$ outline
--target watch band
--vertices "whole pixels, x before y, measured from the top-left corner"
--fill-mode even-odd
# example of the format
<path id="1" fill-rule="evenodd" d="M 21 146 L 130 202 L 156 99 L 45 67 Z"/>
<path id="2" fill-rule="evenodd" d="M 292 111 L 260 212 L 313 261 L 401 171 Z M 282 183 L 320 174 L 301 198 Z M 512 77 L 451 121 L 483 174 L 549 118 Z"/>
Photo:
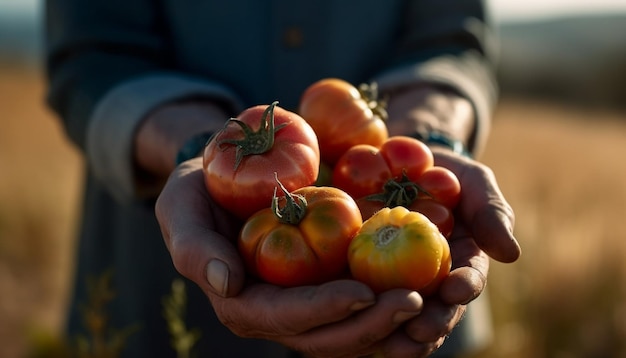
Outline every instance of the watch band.
<path id="1" fill-rule="evenodd" d="M 450 149 L 454 152 L 461 155 L 471 158 L 472 157 L 471 153 L 467 150 L 462 142 L 458 140 L 452 139 L 445 135 L 439 132 L 431 131 L 426 136 L 419 133 L 415 133 L 414 138 L 419 140 L 426 144 L 434 144 L 444 146 Z"/>
<path id="2" fill-rule="evenodd" d="M 203 132 L 195 135 L 188 139 L 184 144 L 177 154 L 176 159 L 176 165 L 193 158 L 199 155 L 212 137 L 214 133 L 212 132 Z"/>

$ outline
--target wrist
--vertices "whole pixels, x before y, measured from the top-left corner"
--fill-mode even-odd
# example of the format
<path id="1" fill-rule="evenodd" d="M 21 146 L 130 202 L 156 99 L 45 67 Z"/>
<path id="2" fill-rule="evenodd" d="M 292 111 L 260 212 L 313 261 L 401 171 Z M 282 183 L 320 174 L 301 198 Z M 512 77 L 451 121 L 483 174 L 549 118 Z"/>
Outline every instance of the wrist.
<path id="1" fill-rule="evenodd" d="M 470 101 L 447 87 L 428 85 L 421 85 L 392 93 L 389 97 L 388 107 L 389 117 L 388 127 L 391 135 L 408 135 L 419 139 L 430 145 L 444 146 L 461 153 L 470 145 L 475 129 L 475 115 Z"/>
<path id="2" fill-rule="evenodd" d="M 169 103 L 156 109 L 145 118 L 137 130 L 135 138 L 134 157 L 138 172 L 144 176 L 166 178 L 177 165 L 177 158 L 183 149 L 191 150 L 188 142 L 192 137 L 199 141 L 197 135 L 217 131 L 228 117 L 225 111 L 218 105 L 207 102 L 192 101 Z"/>
<path id="3" fill-rule="evenodd" d="M 448 149 L 457 154 L 470 158 L 472 158 L 472 154 L 468 151 L 466 146 L 461 141 L 451 138 L 444 134 L 440 132 L 435 131 L 431 131 L 427 133 L 420 133 L 416 132 L 411 136 L 415 138 L 426 144 L 430 147 L 443 147 Z"/>
<path id="4" fill-rule="evenodd" d="M 196 134 L 189 138 L 180 149 L 177 153 L 175 160 L 175 165 L 178 165 L 186 161 L 196 157 L 202 155 L 204 149 L 216 132 L 212 131 L 205 131 Z"/>

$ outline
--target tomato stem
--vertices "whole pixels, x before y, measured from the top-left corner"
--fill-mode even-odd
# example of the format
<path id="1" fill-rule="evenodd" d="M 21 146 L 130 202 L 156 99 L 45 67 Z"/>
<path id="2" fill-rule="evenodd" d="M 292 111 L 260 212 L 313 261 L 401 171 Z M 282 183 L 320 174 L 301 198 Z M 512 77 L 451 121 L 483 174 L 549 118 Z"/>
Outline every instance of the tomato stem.
<path id="1" fill-rule="evenodd" d="M 409 179 L 405 172 L 403 172 L 402 178 L 398 181 L 392 178 L 383 185 L 383 192 L 367 196 L 366 199 L 373 201 L 380 201 L 384 203 L 385 207 L 389 207 L 392 208 L 398 206 L 408 207 L 422 194 L 432 198 L 432 195 L 427 191 L 416 183 Z"/>
<path id="2" fill-rule="evenodd" d="M 369 84 L 363 83 L 359 85 L 358 90 L 362 98 L 367 102 L 368 106 L 377 117 L 386 122 L 388 118 L 388 113 L 386 109 L 387 101 L 379 98 L 378 87 L 377 82 L 373 82 Z"/>
<path id="3" fill-rule="evenodd" d="M 271 207 L 277 218 L 283 223 L 296 225 L 305 217 L 307 206 L 307 202 L 305 197 L 301 195 L 290 193 L 279 180 L 276 171 L 275 174 L 275 179 L 285 196 L 286 203 L 283 208 L 279 208 L 279 198 L 276 194 L 277 188 L 275 188 Z"/>
<path id="4" fill-rule="evenodd" d="M 256 131 L 252 130 L 250 126 L 244 122 L 233 117 L 227 121 L 222 131 L 231 123 L 239 125 L 244 135 L 244 139 L 226 139 L 217 141 L 218 147 L 221 148 L 223 144 L 230 144 L 236 146 L 236 157 L 234 166 L 234 170 L 236 170 L 245 156 L 249 155 L 262 154 L 268 151 L 273 147 L 275 138 L 275 133 L 282 128 L 287 125 L 287 122 L 275 127 L 274 110 L 279 101 L 275 101 L 267 107 L 263 113 L 259 129 Z"/>

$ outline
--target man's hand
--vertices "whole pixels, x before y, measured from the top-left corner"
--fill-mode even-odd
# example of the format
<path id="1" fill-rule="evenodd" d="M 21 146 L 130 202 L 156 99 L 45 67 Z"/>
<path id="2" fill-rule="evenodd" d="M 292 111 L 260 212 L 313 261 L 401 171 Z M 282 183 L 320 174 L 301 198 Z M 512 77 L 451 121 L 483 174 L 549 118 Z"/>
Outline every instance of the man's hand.
<path id="1" fill-rule="evenodd" d="M 419 314 L 422 309 L 422 297 L 416 292 L 402 289 L 392 290 L 377 296 L 365 285 L 353 280 L 337 280 L 318 286 L 283 288 L 253 281 L 247 278 L 242 261 L 237 252 L 235 242 L 241 223 L 235 220 L 214 204 L 205 189 L 202 170 L 202 160 L 198 158 L 182 163 L 171 175 L 156 204 L 156 212 L 166 244 L 176 268 L 180 273 L 193 281 L 205 292 L 221 322 L 236 334 L 243 337 L 268 339 L 313 356 L 326 357 L 347 357 L 375 353 L 382 346 L 395 345 L 386 341 L 403 323 Z"/>

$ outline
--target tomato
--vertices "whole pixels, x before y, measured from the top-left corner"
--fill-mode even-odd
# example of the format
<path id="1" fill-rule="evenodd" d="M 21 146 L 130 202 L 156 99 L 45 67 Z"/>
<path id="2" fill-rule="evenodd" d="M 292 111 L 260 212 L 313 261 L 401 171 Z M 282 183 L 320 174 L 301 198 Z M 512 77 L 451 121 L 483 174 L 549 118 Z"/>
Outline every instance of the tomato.
<path id="1" fill-rule="evenodd" d="M 249 271 L 266 282 L 287 287 L 316 284 L 343 277 L 348 272 L 347 249 L 352 239 L 361 226 L 362 218 L 354 200 L 346 193 L 336 188 L 308 186 L 296 190 L 291 193 L 282 188 L 286 195 L 275 199 L 272 207 L 261 210 L 248 219 L 241 230 L 238 242 L 239 251 Z"/>
<path id="2" fill-rule="evenodd" d="M 434 294 L 443 280 L 448 276 L 451 268 L 451 260 L 450 249 L 447 241 L 436 226 L 425 216 L 417 212 L 410 211 L 403 207 L 399 206 L 394 208 L 383 208 L 363 223 L 361 228 L 350 244 L 348 252 L 348 258 L 351 275 L 356 279 L 368 285 L 374 291 L 378 293 L 395 288 L 404 288 L 416 291 L 425 296 Z"/>
<path id="3" fill-rule="evenodd" d="M 379 148 L 363 144 L 354 146 L 344 153 L 336 164 L 333 170 L 332 185 L 345 191 L 355 198 L 360 198 L 381 192 L 385 184 L 391 180 L 399 180 L 405 175 L 412 181 L 416 180 L 420 175 L 433 166 L 434 161 L 432 152 L 425 144 L 414 138 L 402 136 L 394 136 L 389 138 Z"/>
<path id="4" fill-rule="evenodd" d="M 419 212 L 424 215 L 439 228 L 440 232 L 447 238 L 449 238 L 452 232 L 454 225 L 454 216 L 452 210 L 447 207 L 443 204 L 429 198 L 416 198 L 409 203 L 401 206 L 403 206 L 411 211 Z M 364 220 L 368 219 L 378 211 L 385 207 L 394 207 L 398 205 L 390 206 L 381 200 L 373 199 L 369 197 L 364 197 L 357 200 L 356 201 Z"/>
<path id="5" fill-rule="evenodd" d="M 456 175 L 446 167 L 434 166 L 428 169 L 416 179 L 416 183 L 427 192 L 429 196 L 450 208 L 454 208 L 460 199 L 461 187 L 460 183 Z"/>
<path id="6" fill-rule="evenodd" d="M 280 173 L 282 182 L 288 191 L 313 184 L 317 178 L 320 165 L 319 147 L 315 133 L 308 123 L 297 114 L 281 108 L 275 102 L 270 105 L 262 105 L 251 107 L 245 110 L 236 118 L 230 119 L 225 125 L 209 142 L 205 149 L 203 169 L 206 187 L 212 197 L 220 206 L 244 220 L 257 211 L 270 206 L 273 197 L 275 184 L 274 172 Z"/>
<path id="7" fill-rule="evenodd" d="M 351 147 L 357 144 L 367 144 L 378 147 L 388 138 L 386 123 L 387 114 L 381 101 L 377 100 L 376 85 L 363 85 L 358 89 L 348 82 L 335 78 L 327 78 L 316 82 L 307 87 L 301 97 L 298 113 L 311 125 L 318 137 L 321 154 L 321 160 L 332 167 L 343 153 Z"/>

